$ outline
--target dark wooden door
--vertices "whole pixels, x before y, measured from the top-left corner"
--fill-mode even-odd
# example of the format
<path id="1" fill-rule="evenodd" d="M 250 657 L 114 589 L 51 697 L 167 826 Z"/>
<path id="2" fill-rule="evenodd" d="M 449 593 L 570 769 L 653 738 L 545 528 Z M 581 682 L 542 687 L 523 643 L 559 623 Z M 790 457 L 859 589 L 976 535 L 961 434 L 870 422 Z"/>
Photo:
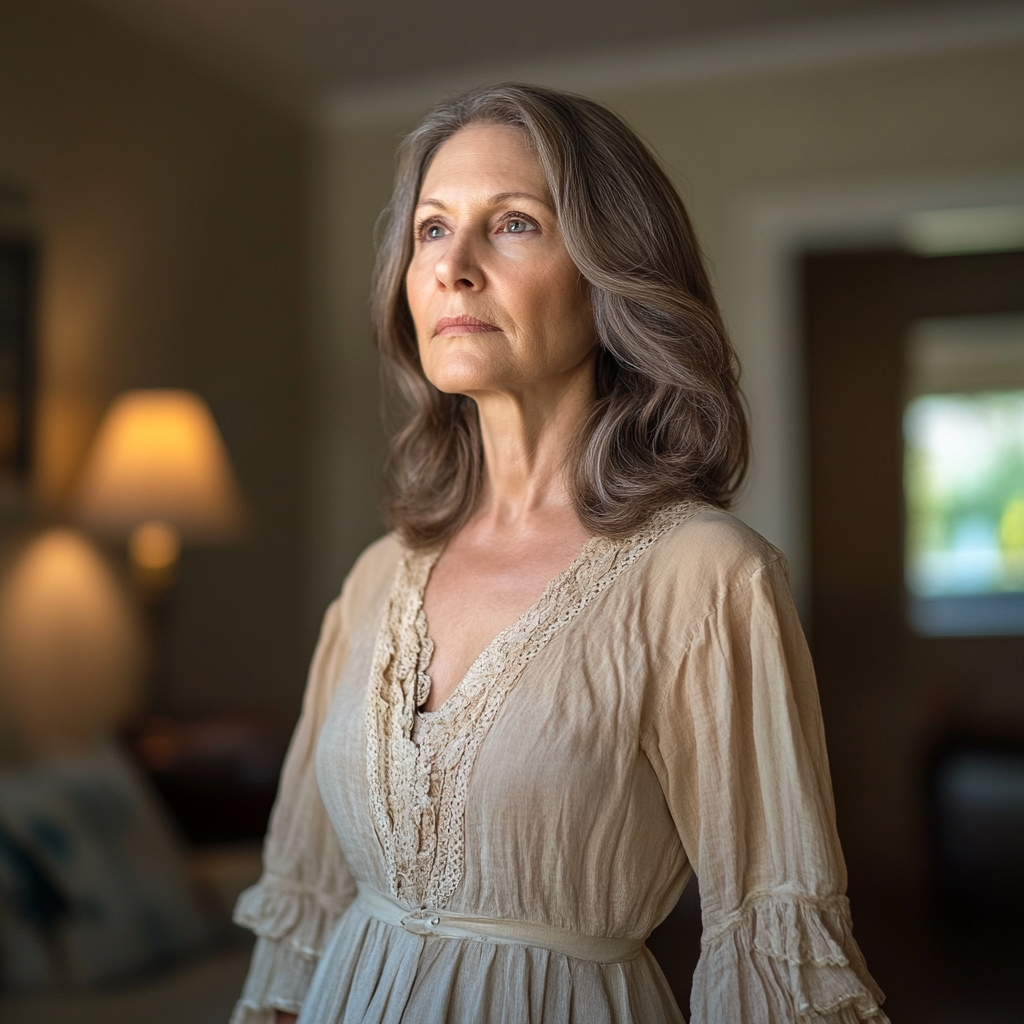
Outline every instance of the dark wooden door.
<path id="1" fill-rule="evenodd" d="M 840 830 L 851 871 L 853 894 L 874 884 L 924 892 L 929 876 L 925 776 L 929 751 L 944 734 L 968 728 L 1024 734 L 1024 637 L 921 637 L 908 626 L 904 578 L 903 417 L 906 389 L 905 340 L 911 323 L 920 318 L 1024 311 L 1024 252 L 920 259 L 898 250 L 811 254 L 803 262 L 803 283 L 811 512 L 812 597 L 810 630 L 828 738 Z"/>

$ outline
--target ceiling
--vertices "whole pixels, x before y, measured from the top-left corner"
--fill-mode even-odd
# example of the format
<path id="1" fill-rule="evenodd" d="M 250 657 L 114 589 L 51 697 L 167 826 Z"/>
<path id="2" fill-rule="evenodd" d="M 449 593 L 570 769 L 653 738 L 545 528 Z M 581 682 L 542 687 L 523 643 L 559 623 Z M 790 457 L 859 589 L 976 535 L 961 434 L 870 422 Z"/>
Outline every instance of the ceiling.
<path id="1" fill-rule="evenodd" d="M 614 47 L 662 44 L 853 15 L 917 11 L 955 6 L 950 0 L 513 0 L 428 3 L 421 0 L 86 0 L 269 98 L 299 109 L 342 91 L 428 76 L 451 76 L 489 62 L 525 64 L 563 54 L 575 56 Z"/>

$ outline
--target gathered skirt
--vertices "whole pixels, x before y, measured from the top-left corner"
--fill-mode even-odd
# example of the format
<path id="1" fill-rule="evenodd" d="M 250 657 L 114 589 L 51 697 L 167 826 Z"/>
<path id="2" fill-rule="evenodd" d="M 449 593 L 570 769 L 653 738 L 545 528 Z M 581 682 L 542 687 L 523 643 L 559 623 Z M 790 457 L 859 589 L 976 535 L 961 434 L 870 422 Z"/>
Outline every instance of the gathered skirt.
<path id="1" fill-rule="evenodd" d="M 446 1022 L 450 1024 L 549 1024 L 554 1021 L 570 1024 L 685 1024 L 661 969 L 645 945 L 629 960 L 603 964 L 532 945 L 416 934 L 367 912 L 358 900 L 342 917 L 319 962 L 301 1011 L 300 1024 L 407 1024 L 412 1021 Z"/>

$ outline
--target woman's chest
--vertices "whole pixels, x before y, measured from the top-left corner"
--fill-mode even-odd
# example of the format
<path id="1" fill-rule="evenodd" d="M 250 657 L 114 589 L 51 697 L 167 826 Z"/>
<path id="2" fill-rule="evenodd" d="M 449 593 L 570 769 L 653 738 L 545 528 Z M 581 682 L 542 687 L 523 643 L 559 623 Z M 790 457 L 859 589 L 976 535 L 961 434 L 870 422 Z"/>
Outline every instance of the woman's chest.
<path id="1" fill-rule="evenodd" d="M 487 879 L 513 879 L 530 890 L 592 873 L 612 849 L 627 861 L 640 861 L 656 834 L 665 858 L 678 844 L 657 778 L 641 746 L 651 664 L 638 648 L 629 615 L 620 610 L 616 622 L 577 616 L 524 659 L 529 643 L 497 652 L 470 686 L 438 714 L 421 715 L 389 676 L 403 667 L 414 678 L 418 654 L 397 642 L 365 641 L 355 643 L 318 747 L 318 771 L 323 798 L 356 875 L 410 902 L 447 907 L 460 886 L 473 905 L 515 902 L 514 894 L 483 893 Z M 502 905 L 502 912 L 523 910 Z M 599 870 L 613 872 L 612 862 Z"/>
<path id="2" fill-rule="evenodd" d="M 571 524 L 511 538 L 497 537 L 479 528 L 465 530 L 444 549 L 431 571 L 424 590 L 423 607 L 431 644 L 430 670 L 431 686 L 425 709 L 436 711 L 455 689 L 488 644 L 540 601 L 550 583 L 576 559 L 588 538 L 573 516 Z"/>

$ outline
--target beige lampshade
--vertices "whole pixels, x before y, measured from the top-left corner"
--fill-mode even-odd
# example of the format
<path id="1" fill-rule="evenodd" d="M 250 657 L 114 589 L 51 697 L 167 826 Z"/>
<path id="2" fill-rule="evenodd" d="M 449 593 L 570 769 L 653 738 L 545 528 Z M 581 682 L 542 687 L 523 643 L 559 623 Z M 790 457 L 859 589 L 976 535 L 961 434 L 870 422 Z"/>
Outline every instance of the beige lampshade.
<path id="1" fill-rule="evenodd" d="M 36 750 L 70 749 L 86 744 L 129 714 L 139 701 L 143 654 L 137 613 L 109 566 L 84 536 L 62 527 L 44 532 L 21 549 L 0 580 L 0 725 Z"/>
<path id="2" fill-rule="evenodd" d="M 151 389 L 126 392 L 115 400 L 103 420 L 84 467 L 78 494 L 78 518 L 84 525 L 108 535 L 128 536 L 142 523 L 155 521 L 171 525 L 186 541 L 203 543 L 229 540 L 238 535 L 245 521 L 244 503 L 221 436 L 207 405 L 197 394 L 183 390 Z"/>

